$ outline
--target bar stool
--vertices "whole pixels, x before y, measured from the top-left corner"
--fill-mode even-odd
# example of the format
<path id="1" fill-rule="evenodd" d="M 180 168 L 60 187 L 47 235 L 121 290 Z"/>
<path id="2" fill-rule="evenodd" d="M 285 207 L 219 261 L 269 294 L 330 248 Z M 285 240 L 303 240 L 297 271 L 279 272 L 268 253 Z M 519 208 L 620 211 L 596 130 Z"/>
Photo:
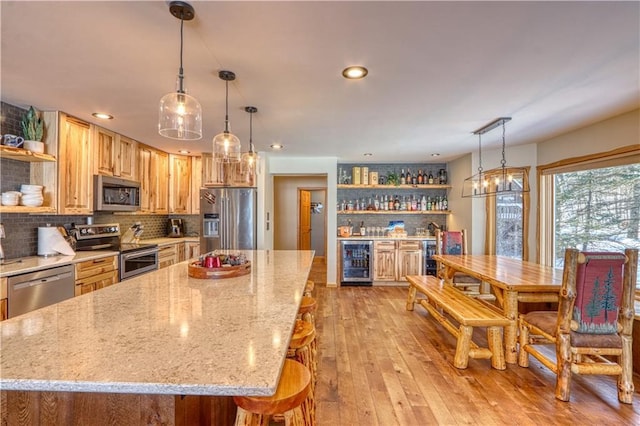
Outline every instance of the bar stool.
<path id="1" fill-rule="evenodd" d="M 301 320 L 296 320 L 296 322 L 289 346 L 287 358 L 296 360 L 307 367 L 311 374 L 311 384 L 309 394 L 304 402 L 302 407 L 305 417 L 309 417 L 311 424 L 315 424 L 315 415 L 316 409 L 315 394 L 315 390 L 317 379 L 317 354 L 316 333 L 314 325 L 308 322 Z"/>
<path id="2" fill-rule="evenodd" d="M 306 296 L 311 297 L 312 295 L 312 293 L 315 287 L 315 285 L 314 281 L 310 280 L 307 280 L 305 288 L 303 295 Z"/>
<path id="3" fill-rule="evenodd" d="M 316 301 L 313 297 L 307 296 L 303 296 L 302 298 L 300 307 L 298 313 L 298 318 L 311 323 L 315 326 L 315 321 Z"/>
<path id="4" fill-rule="evenodd" d="M 267 397 L 233 396 L 234 401 L 238 407 L 235 424 L 237 426 L 247 426 L 257 424 L 269 424 L 269 419 L 276 414 L 284 414 L 285 426 L 313 426 L 305 417 L 301 407 L 310 390 L 311 382 L 311 374 L 308 368 L 296 361 L 286 358 L 276 392 L 273 396 Z"/>

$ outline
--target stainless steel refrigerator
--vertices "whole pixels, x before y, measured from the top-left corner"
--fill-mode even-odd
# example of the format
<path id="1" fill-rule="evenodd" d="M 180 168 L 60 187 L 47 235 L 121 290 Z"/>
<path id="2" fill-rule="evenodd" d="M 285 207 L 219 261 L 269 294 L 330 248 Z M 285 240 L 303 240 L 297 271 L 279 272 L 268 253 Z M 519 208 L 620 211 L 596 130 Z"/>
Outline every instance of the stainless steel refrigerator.
<path id="1" fill-rule="evenodd" d="M 226 187 L 222 188 L 203 188 L 200 192 L 201 231 L 200 244 L 200 252 L 204 254 L 214 250 L 223 249 L 244 249 L 251 250 L 256 249 L 256 219 L 257 193 L 255 188 L 235 188 Z"/>

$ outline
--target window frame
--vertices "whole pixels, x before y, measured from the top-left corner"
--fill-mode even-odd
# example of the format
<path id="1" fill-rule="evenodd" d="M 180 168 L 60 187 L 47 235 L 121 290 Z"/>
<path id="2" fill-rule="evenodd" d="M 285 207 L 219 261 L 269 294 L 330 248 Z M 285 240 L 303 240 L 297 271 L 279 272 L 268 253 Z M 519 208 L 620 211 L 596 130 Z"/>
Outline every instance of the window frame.
<path id="1" fill-rule="evenodd" d="M 550 266 L 555 264 L 554 257 L 555 221 L 554 212 L 555 208 L 554 179 L 555 174 L 588 170 L 607 167 L 621 166 L 640 163 L 640 145 L 628 145 L 613 150 L 587 155 L 569 158 L 544 165 L 537 166 L 538 207 L 537 223 L 538 235 L 538 260 L 540 264 Z"/>

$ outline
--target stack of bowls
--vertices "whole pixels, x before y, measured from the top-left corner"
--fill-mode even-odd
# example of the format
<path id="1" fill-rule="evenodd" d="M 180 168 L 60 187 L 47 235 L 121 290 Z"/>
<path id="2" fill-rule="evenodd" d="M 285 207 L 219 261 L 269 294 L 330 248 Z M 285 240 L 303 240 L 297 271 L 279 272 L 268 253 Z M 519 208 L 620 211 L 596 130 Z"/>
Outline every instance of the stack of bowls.
<path id="1" fill-rule="evenodd" d="M 22 184 L 21 187 L 22 196 L 20 202 L 21 200 L 21 205 L 31 207 L 37 207 L 43 205 L 43 195 L 42 191 L 44 187 L 40 185 L 36 185 Z"/>
<path id="2" fill-rule="evenodd" d="M 7 206 L 15 206 L 19 204 L 20 198 L 22 194 L 20 192 L 16 191 L 8 191 L 1 194 L 1 199 L 2 205 Z"/>

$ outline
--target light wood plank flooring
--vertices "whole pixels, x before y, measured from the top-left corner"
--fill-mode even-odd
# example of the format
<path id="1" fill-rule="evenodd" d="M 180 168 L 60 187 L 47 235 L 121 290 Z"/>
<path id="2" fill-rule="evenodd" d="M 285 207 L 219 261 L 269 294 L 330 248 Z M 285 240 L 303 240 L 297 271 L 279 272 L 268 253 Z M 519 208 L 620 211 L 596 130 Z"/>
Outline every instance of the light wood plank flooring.
<path id="1" fill-rule="evenodd" d="M 456 341 L 419 306 L 412 312 L 405 311 L 407 289 L 402 287 L 354 287 L 326 288 L 322 264 L 316 264 L 310 278 L 317 282 L 314 294 L 318 303 L 317 317 L 319 373 L 316 391 L 318 425 L 463 425 L 557 425 L 572 424 L 597 425 L 640 424 L 640 399 L 637 392 L 632 405 L 618 403 L 615 378 L 603 376 L 573 376 L 571 403 L 557 401 L 554 396 L 555 376 L 533 358 L 528 369 L 509 364 L 504 372 L 491 369 L 489 360 L 470 360 L 467 370 L 458 370 L 452 366 Z M 635 376 L 635 387 L 639 390 L 640 378 Z M 484 330 L 473 336 L 481 341 Z"/>

